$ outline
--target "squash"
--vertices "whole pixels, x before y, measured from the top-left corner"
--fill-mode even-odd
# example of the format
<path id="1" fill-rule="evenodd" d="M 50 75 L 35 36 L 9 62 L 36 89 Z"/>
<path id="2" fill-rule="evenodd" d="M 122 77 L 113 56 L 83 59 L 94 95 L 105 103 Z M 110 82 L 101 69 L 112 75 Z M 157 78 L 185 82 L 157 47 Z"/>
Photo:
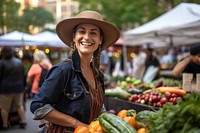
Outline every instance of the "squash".
<path id="1" fill-rule="evenodd" d="M 121 118 L 115 115 L 109 113 L 106 113 L 102 114 L 100 117 L 99 115 L 99 120 L 100 124 L 106 133 L 137 133 L 135 129 L 136 128 L 134 128 L 124 120 Z"/>
<path id="2" fill-rule="evenodd" d="M 94 120 L 96 121 L 92 121 L 89 125 L 88 128 L 90 133 L 98 132 L 99 133 L 104 133 L 103 129 L 100 124 L 98 120 Z"/>
<path id="3" fill-rule="evenodd" d="M 162 93 L 168 92 L 176 94 L 180 96 L 182 96 L 186 94 L 186 91 L 182 89 L 181 89 L 178 87 L 160 87 L 156 89 L 158 90 L 158 91 Z"/>
<path id="4" fill-rule="evenodd" d="M 117 88 L 113 89 L 106 89 L 105 91 L 105 95 L 109 97 L 116 97 L 121 99 L 128 100 L 129 97 L 131 97 L 131 94 L 126 91 L 121 89 L 122 88 Z"/>
<path id="5" fill-rule="evenodd" d="M 155 112 L 154 111 L 144 110 L 139 112 L 138 112 L 135 118 L 137 126 L 139 127 L 137 128 L 148 128 L 149 124 L 149 118 L 155 114 Z"/>
<path id="6" fill-rule="evenodd" d="M 145 128 L 139 128 L 141 129 L 137 130 L 137 133 L 148 133 L 148 130 Z"/>
<path id="7" fill-rule="evenodd" d="M 127 116 L 127 110 L 122 110 L 118 112 L 117 116 L 121 118 L 123 118 Z"/>
<path id="8" fill-rule="evenodd" d="M 124 120 L 136 129 L 137 129 L 137 125 L 134 117 L 128 116 L 124 117 L 123 120 Z"/>
<path id="9" fill-rule="evenodd" d="M 89 131 L 87 127 L 83 126 L 79 126 L 75 129 L 74 133 L 89 133 Z"/>
<path id="10" fill-rule="evenodd" d="M 135 110 L 131 109 L 129 110 L 122 110 L 118 112 L 117 116 L 121 118 L 127 122 L 128 123 L 135 128 L 137 128 L 137 125 L 135 120 L 136 112 Z"/>

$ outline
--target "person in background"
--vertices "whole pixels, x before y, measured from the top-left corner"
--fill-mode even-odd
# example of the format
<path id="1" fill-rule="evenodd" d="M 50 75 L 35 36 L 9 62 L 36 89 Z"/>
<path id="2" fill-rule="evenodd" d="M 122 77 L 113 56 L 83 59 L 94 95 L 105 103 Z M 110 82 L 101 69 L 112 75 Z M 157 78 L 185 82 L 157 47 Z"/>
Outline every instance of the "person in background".
<path id="1" fill-rule="evenodd" d="M 160 69 L 160 64 L 157 58 L 155 57 L 153 48 L 147 47 L 146 49 L 146 53 L 147 57 L 145 63 L 145 70 L 144 74 L 143 81 L 144 82 L 148 83 L 151 82 L 159 77 Z"/>
<path id="2" fill-rule="evenodd" d="M 105 79 L 109 79 L 111 76 L 109 72 L 110 71 L 111 63 L 112 63 L 110 59 L 109 54 L 107 50 L 103 50 L 101 53 L 100 60 L 100 67 L 99 67 L 102 72 L 104 73 Z"/>
<path id="3" fill-rule="evenodd" d="M 104 50 L 101 52 L 100 63 L 100 70 L 102 70 L 102 72 L 105 72 L 108 66 L 109 62 L 109 58 L 108 54 L 106 50 Z"/>
<path id="4" fill-rule="evenodd" d="M 116 61 L 115 67 L 113 73 L 114 78 L 116 76 L 124 77 L 133 75 L 132 74 L 132 69 L 131 64 L 128 60 L 126 63 L 124 61 L 124 56 L 122 55 L 121 54 L 120 59 L 117 63 Z M 123 64 L 125 63 L 125 65 Z"/>
<path id="5" fill-rule="evenodd" d="M 7 46 L 3 47 L 1 52 L 2 58 L 0 61 L 0 100 L 1 116 L 3 123 L 2 129 L 6 131 L 9 127 L 9 123 L 8 119 L 9 115 L 9 112 L 12 107 L 13 101 L 16 106 L 17 111 L 20 118 L 20 123 L 19 121 L 20 127 L 20 128 L 24 129 L 26 125 L 25 117 L 24 100 L 24 95 L 25 85 L 24 81 L 25 75 L 23 64 L 21 60 L 15 57 L 14 56 L 14 52 L 12 48 Z"/>
<path id="6" fill-rule="evenodd" d="M 102 15 L 97 12 L 88 10 L 82 12 L 75 17 L 64 20 L 58 23 L 56 27 L 57 34 L 62 41 L 71 48 L 72 48 L 70 54 L 71 54 L 70 58 L 65 61 L 60 62 L 52 67 L 47 76 L 46 79 L 31 103 L 30 107 L 31 111 L 34 115 L 34 119 L 44 119 L 49 122 L 48 126 L 46 125 L 44 129 L 45 132 L 59 131 L 61 132 L 65 130 L 66 132 L 73 133 L 75 128 L 82 125 L 87 127 L 89 123 L 99 116 L 101 113 L 105 111 L 104 102 L 104 82 L 103 73 L 99 70 L 100 62 L 100 55 L 102 50 L 106 49 L 117 41 L 120 35 L 120 32 L 117 27 L 112 24 L 108 22 L 104 21 Z"/>
<path id="7" fill-rule="evenodd" d="M 133 76 L 131 77 L 142 80 L 144 75 L 145 67 L 145 62 L 147 57 L 146 53 L 141 50 L 141 46 L 137 45 L 134 50 L 135 50 L 134 53 L 135 51 L 135 56 L 133 58 L 133 63 L 132 61 L 133 65 L 133 75 L 132 73 Z"/>
<path id="8" fill-rule="evenodd" d="M 40 50 L 38 51 L 36 51 L 33 55 L 33 59 L 34 61 L 31 67 L 28 72 L 27 77 L 27 85 L 28 83 L 30 87 L 31 85 L 31 89 L 32 97 L 33 98 L 38 91 L 40 87 L 39 85 L 40 77 L 40 76 L 42 72 L 42 67 L 48 69 L 49 71 L 52 66 L 52 64 L 47 56 L 44 51 Z M 45 123 L 47 122 L 43 119 L 40 120 L 40 125 L 44 124 Z M 41 130 L 39 127 L 38 132 L 42 131 Z"/>
<path id="9" fill-rule="evenodd" d="M 42 70 L 41 66 L 48 69 L 49 70 L 52 66 L 52 64 L 47 56 L 44 51 L 40 50 L 38 51 L 36 51 L 33 55 L 33 63 L 30 68 L 27 74 L 27 84 L 31 84 L 31 89 L 32 97 L 34 97 L 34 95 L 38 92 L 39 88 L 39 83 L 40 77 Z"/>
<path id="10" fill-rule="evenodd" d="M 31 86 L 32 88 L 31 84 L 27 84 L 27 82 L 26 81 L 28 72 L 32 64 L 32 60 L 33 60 L 31 55 L 27 52 L 24 52 L 22 60 L 25 70 L 25 88 L 26 86 L 25 93 L 25 99 L 30 98 L 31 98 L 32 94 L 31 96 Z"/>
<path id="11" fill-rule="evenodd" d="M 173 69 L 172 73 L 174 77 L 175 76 L 176 77 L 181 76 L 181 74 L 185 72 L 186 73 L 192 73 L 195 77 L 197 73 L 200 73 L 200 43 L 194 43 L 196 44 L 192 44 L 190 48 L 190 55 L 185 58 L 178 63 Z"/>

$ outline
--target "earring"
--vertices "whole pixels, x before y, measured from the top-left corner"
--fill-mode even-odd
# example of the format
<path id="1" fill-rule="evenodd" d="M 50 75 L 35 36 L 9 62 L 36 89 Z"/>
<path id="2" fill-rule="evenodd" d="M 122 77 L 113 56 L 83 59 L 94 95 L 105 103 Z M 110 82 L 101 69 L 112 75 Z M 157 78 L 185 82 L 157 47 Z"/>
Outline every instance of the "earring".
<path id="1" fill-rule="evenodd" d="M 74 44 L 73 40 L 70 44 L 70 46 L 73 50 L 74 48 Z"/>

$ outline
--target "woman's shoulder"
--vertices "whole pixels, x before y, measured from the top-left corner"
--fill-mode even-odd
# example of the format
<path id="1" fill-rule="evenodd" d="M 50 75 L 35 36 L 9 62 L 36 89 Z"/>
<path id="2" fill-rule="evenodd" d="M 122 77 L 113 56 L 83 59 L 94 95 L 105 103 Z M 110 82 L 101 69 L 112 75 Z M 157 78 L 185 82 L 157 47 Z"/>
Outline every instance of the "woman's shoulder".
<path id="1" fill-rule="evenodd" d="M 52 68 L 57 68 L 61 70 L 71 70 L 72 68 L 72 63 L 70 61 L 64 60 L 65 61 L 58 62 L 58 63 L 53 65 Z"/>

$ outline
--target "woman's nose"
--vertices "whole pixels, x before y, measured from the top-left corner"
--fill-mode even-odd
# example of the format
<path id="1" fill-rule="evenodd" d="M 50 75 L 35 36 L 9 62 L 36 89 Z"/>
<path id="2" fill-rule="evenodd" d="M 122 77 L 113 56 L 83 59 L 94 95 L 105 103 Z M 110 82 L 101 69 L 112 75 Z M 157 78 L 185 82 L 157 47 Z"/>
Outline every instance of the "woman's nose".
<path id="1" fill-rule="evenodd" d="M 90 39 L 90 35 L 87 31 L 84 35 L 85 40 L 86 39 Z"/>

